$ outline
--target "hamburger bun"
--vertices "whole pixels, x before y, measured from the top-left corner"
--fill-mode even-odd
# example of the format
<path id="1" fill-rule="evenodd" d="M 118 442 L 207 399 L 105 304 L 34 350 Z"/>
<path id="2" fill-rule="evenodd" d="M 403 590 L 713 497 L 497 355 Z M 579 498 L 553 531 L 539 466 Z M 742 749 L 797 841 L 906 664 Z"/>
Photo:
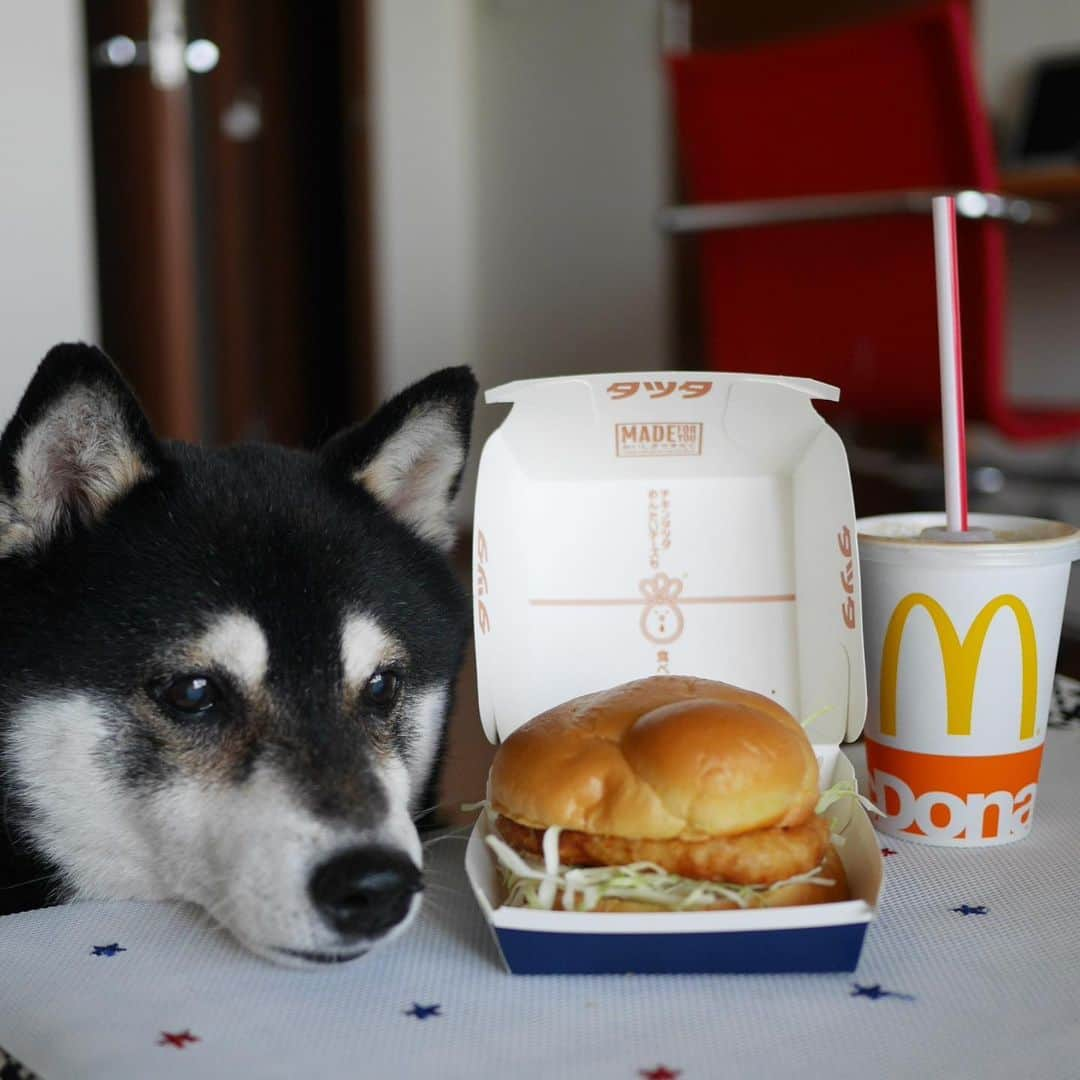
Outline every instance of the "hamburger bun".
<path id="1" fill-rule="evenodd" d="M 512 734 L 496 751 L 489 781 L 489 802 L 494 811 L 524 825 L 542 829 L 555 825 L 580 832 L 637 839 L 698 841 L 715 837 L 729 837 L 759 829 L 799 827 L 811 819 L 818 796 L 818 765 L 802 726 L 780 705 L 764 696 L 715 681 L 689 677 L 655 676 L 568 701 L 534 718 Z"/>

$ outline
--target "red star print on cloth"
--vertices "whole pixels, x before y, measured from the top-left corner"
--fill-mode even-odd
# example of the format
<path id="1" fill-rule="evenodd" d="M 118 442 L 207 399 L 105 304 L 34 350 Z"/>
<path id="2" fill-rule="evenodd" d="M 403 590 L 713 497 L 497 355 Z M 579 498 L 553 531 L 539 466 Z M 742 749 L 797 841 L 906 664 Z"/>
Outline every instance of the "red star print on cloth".
<path id="1" fill-rule="evenodd" d="M 647 1080 L 674 1080 L 681 1075 L 681 1070 L 676 1069 L 672 1070 L 663 1065 L 659 1065 L 650 1070 L 643 1069 L 639 1070 L 639 1075 Z"/>
<path id="2" fill-rule="evenodd" d="M 199 1037 L 193 1035 L 187 1028 L 185 1031 L 177 1033 L 162 1032 L 161 1037 L 157 1044 L 160 1046 L 172 1046 L 179 1049 L 183 1049 L 188 1044 L 200 1041 Z"/>

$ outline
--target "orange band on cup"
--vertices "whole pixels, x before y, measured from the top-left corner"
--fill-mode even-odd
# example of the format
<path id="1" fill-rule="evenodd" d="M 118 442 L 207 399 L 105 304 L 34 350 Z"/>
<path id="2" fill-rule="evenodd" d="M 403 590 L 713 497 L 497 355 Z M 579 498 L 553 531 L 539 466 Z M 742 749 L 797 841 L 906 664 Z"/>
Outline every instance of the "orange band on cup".
<path id="1" fill-rule="evenodd" d="M 1004 755 L 965 757 L 923 754 L 887 746 L 868 738 L 866 742 L 872 797 L 886 816 L 885 823 L 890 830 L 955 843 L 983 843 L 1025 834 L 1030 827 L 1043 747 Z"/>

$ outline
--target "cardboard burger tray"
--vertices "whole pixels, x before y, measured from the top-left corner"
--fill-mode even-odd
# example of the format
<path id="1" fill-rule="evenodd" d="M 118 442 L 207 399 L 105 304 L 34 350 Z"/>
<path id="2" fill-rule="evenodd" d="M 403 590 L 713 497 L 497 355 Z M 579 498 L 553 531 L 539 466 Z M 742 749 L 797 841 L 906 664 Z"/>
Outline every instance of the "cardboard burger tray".
<path id="1" fill-rule="evenodd" d="M 773 697 L 805 722 L 821 766 L 823 788 L 851 773 L 838 745 L 862 731 L 867 701 L 851 476 L 841 440 L 813 408 L 812 399 L 837 400 L 837 389 L 805 379 L 721 373 L 656 372 L 580 376 L 515 382 L 486 392 L 487 403 L 513 403 L 512 412 L 488 440 L 481 455 L 474 519 L 474 618 L 480 717 L 489 740 L 498 742 L 536 714 L 573 697 L 652 674 L 683 674 L 718 679 Z M 551 912 L 500 907 L 501 888 L 480 820 L 470 839 L 465 860 L 469 880 L 509 969 L 516 973 L 853 971 L 880 895 L 881 854 L 863 807 L 846 799 L 834 807 L 853 899 L 842 903 L 765 910 L 636 914 Z"/>

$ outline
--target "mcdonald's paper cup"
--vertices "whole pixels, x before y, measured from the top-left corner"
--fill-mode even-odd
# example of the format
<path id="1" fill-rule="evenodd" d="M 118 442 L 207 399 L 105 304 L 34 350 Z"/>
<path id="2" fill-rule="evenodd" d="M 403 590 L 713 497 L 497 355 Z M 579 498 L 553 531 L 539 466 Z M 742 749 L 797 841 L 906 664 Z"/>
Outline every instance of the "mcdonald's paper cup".
<path id="1" fill-rule="evenodd" d="M 876 822 L 879 831 L 921 843 L 955 846 L 985 846 L 1021 839 L 1031 829 L 1071 562 L 1080 557 L 1080 530 L 1068 524 L 1031 518 L 972 514 L 969 524 L 993 530 L 992 541 L 956 542 L 922 539 L 923 528 L 944 526 L 942 514 L 901 514 L 859 520 L 858 525 L 869 699 L 866 745 L 872 799 L 886 814 Z"/>

